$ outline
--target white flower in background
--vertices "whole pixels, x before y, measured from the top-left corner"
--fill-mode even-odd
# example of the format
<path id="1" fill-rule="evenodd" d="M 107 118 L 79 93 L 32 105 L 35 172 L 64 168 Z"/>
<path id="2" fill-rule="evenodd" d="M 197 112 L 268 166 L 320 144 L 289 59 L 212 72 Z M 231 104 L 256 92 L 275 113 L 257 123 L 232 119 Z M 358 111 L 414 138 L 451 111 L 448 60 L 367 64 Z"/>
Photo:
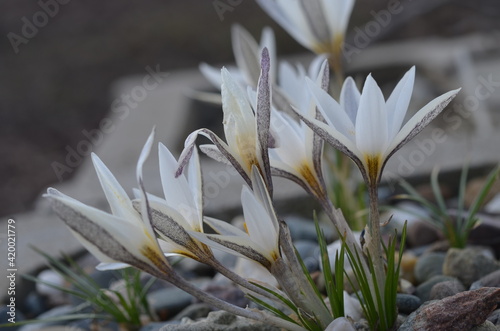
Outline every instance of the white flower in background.
<path id="1" fill-rule="evenodd" d="M 102 187 L 111 209 L 111 214 L 86 205 L 50 187 L 44 197 L 49 199 L 55 212 L 66 224 L 79 241 L 95 256 L 102 262 L 99 269 L 114 269 L 131 265 L 156 276 L 161 276 L 172 271 L 160 248 L 150 222 L 148 200 L 143 198 L 141 203 L 142 215 L 134 209 L 132 202 L 124 190 L 109 170 L 96 155 L 92 153 L 92 159 Z M 143 196 L 145 196 L 142 183 L 142 166 L 149 153 L 153 140 L 153 134 L 151 134 L 140 155 L 137 167 L 137 179 Z"/>
<path id="2" fill-rule="evenodd" d="M 273 208 L 271 199 L 259 171 L 253 166 L 252 177 L 253 191 L 244 185 L 241 196 L 246 232 L 241 230 L 234 226 L 222 221 L 209 218 L 205 218 L 205 222 L 213 228 L 218 234 L 215 235 L 211 234 L 191 233 L 198 239 L 208 245 L 251 260 L 259 263 L 269 270 L 280 256 L 279 239 L 279 225 Z"/>
<path id="3" fill-rule="evenodd" d="M 354 4 L 355 0 L 257 0 L 258 4 L 279 24 L 295 39 L 305 47 L 318 54 L 332 54 L 336 55 L 340 54 L 341 49 L 349 20 Z"/>
<path id="4" fill-rule="evenodd" d="M 308 80 L 307 85 L 327 123 L 325 123 L 309 116 L 304 116 L 297 112 L 298 116 L 318 134 L 329 143 L 350 157 L 360 169 L 367 183 L 373 185 L 378 183 L 383 169 L 387 161 L 392 155 L 430 123 L 446 106 L 456 95 L 460 89 L 448 92 L 434 99 L 418 111 L 412 118 L 402 125 L 405 117 L 412 93 L 416 68 L 412 67 L 399 82 L 388 99 L 384 101 L 384 97 L 379 87 L 371 75 L 367 76 L 362 92 L 358 90 L 352 78 L 346 79 L 341 92 L 340 104 L 314 83 Z"/>
<path id="5" fill-rule="evenodd" d="M 230 66 L 227 69 L 235 80 L 240 86 L 242 90 L 246 90 L 247 86 L 255 87 L 258 83 L 261 68 L 260 64 L 261 60 L 261 54 L 264 48 L 268 50 L 270 61 L 273 66 L 276 62 L 276 54 L 275 37 L 272 29 L 267 27 L 263 29 L 260 42 L 259 44 L 242 26 L 236 24 L 231 27 L 232 46 L 236 67 Z M 214 87 L 220 89 L 222 84 L 220 68 L 214 67 L 202 62 L 199 67 L 201 72 Z M 272 66 L 269 75 L 271 84 L 274 84 L 276 73 Z"/>

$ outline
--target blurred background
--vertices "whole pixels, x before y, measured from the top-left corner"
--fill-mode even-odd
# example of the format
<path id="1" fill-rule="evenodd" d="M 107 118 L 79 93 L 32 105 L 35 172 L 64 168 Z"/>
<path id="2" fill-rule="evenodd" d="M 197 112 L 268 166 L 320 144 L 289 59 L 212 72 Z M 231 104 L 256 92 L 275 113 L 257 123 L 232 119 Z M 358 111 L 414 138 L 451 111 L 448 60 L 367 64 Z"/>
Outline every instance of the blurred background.
<path id="1" fill-rule="evenodd" d="M 222 0 L 183 0 L 106 1 L 48 0 L 18 0 L 13 1 L 0 1 L 0 29 L 1 39 L 0 58 L 0 215 L 5 216 L 31 209 L 34 201 L 46 187 L 59 181 L 51 165 L 55 162 L 63 163 L 67 153 L 65 146 L 75 146 L 83 137 L 81 131 L 94 129 L 108 112 L 112 101 L 110 89 L 114 81 L 124 76 L 144 73 L 144 67 L 159 65 L 161 71 L 167 72 L 184 68 L 194 68 L 202 61 L 216 65 L 233 61 L 230 39 L 230 25 L 240 23 L 257 38 L 263 26 L 271 26 L 277 35 L 279 56 L 306 52 L 278 26 L 251 0 L 232 1 Z M 402 39 L 406 40 L 440 36 L 450 37 L 481 33 L 488 34 L 500 32 L 500 3 L 496 0 L 401 0 L 405 10 L 391 21 L 375 38 L 371 38 L 370 43 Z M 389 1 L 373 0 L 357 0 L 350 25 L 349 32 L 373 18 L 372 12 L 388 7 Z M 37 19 L 40 26 L 30 30 L 27 25 Z M 65 173 L 63 179 L 67 180 L 79 170 Z M 38 14 L 48 8 L 50 16 Z"/>

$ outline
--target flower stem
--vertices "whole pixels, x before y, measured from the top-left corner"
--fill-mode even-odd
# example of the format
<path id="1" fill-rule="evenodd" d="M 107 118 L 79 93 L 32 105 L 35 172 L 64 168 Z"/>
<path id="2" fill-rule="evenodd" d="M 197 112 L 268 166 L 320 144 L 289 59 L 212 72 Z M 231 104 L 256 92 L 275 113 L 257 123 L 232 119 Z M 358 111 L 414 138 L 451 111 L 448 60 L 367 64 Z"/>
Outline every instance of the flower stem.
<path id="1" fill-rule="evenodd" d="M 384 258 L 382 253 L 380 229 L 380 218 L 378 206 L 378 184 L 375 182 L 371 182 L 369 186 L 370 212 L 368 225 L 367 250 L 370 254 L 372 264 L 374 269 L 377 282 L 376 286 L 378 287 L 380 295 L 382 296 L 382 303 L 383 301 L 385 279 L 384 264 Z"/>

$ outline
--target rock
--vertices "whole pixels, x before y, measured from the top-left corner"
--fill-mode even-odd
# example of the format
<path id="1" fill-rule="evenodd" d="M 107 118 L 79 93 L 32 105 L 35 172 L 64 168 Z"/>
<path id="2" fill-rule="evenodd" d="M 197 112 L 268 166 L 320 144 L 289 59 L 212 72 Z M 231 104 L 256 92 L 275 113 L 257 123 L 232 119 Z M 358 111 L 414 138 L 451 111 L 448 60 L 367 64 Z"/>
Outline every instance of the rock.
<path id="1" fill-rule="evenodd" d="M 334 320 L 329 324 L 325 330 L 326 331 L 356 331 L 356 330 L 353 325 L 347 318 L 343 317 L 339 317 Z"/>
<path id="2" fill-rule="evenodd" d="M 433 286 L 441 282 L 448 281 L 452 281 L 457 279 L 449 276 L 438 275 L 436 276 L 435 276 L 423 283 L 418 286 L 417 287 L 414 294 L 419 297 L 422 301 L 423 302 L 425 302 L 429 300 L 431 291 Z"/>
<path id="3" fill-rule="evenodd" d="M 154 323 L 150 323 L 140 328 L 139 331 L 159 331 L 167 325 L 165 322 L 152 322 Z"/>
<path id="4" fill-rule="evenodd" d="M 414 295 L 398 293 L 396 297 L 396 303 L 399 312 L 405 314 L 409 314 L 416 310 L 421 306 L 422 302 L 420 298 Z"/>
<path id="5" fill-rule="evenodd" d="M 466 290 L 464 286 L 460 281 L 456 280 L 451 280 L 449 281 L 441 282 L 434 285 L 431 290 L 429 300 L 439 300 L 457 294 Z"/>
<path id="6" fill-rule="evenodd" d="M 498 330 L 496 326 L 494 324 L 487 320 L 482 324 L 472 328 L 470 331 L 496 331 Z"/>
<path id="7" fill-rule="evenodd" d="M 480 178 L 476 178 L 469 181 L 466 188 L 465 195 L 464 199 L 466 208 L 469 208 L 479 193 L 483 186 L 486 181 L 487 177 Z M 486 196 L 485 201 L 487 204 L 496 194 L 500 193 L 500 181 L 496 180 L 493 184 L 490 190 Z"/>
<path id="8" fill-rule="evenodd" d="M 442 331 L 457 330 L 469 330 L 485 322 L 487 317 L 495 309 L 497 304 L 500 299 L 500 289 L 494 288 L 483 288 L 472 291 L 462 292 L 450 297 L 436 301 L 432 301 L 427 304 L 422 306 L 416 311 L 410 315 L 400 328 L 399 331 L 422 330 Z"/>
<path id="9" fill-rule="evenodd" d="M 299 240 L 293 243 L 302 259 L 304 264 L 309 272 L 313 272 L 319 270 L 321 261 L 319 259 L 319 245 L 315 242 L 304 240 Z"/>
<path id="10" fill-rule="evenodd" d="M 434 252 L 423 255 L 419 258 L 415 265 L 414 273 L 417 283 L 421 284 L 434 276 L 443 274 L 442 270 L 446 254 L 442 253 Z"/>
<path id="11" fill-rule="evenodd" d="M 443 266 L 443 274 L 449 276 L 455 277 L 461 281 L 466 287 L 470 287 L 473 282 L 490 273 L 499 269 L 500 269 L 500 264 L 490 256 L 482 248 L 476 247 L 466 247 L 468 248 L 460 249 L 452 248 L 448 250 Z"/>
<path id="12" fill-rule="evenodd" d="M 224 301 L 239 307 L 246 307 L 249 303 L 249 299 L 245 295 L 242 290 L 235 285 L 231 284 L 232 285 L 222 284 L 218 284 L 214 282 L 211 282 L 202 288 L 203 292 L 210 294 Z"/>
<path id="13" fill-rule="evenodd" d="M 484 207 L 483 210 L 489 213 L 491 213 L 500 214 L 500 194 L 497 193 Z"/>
<path id="14" fill-rule="evenodd" d="M 413 222 L 408 225 L 407 234 L 407 242 L 410 247 L 418 247 L 428 245 L 442 238 L 442 236 L 438 230 L 433 226 L 427 222 L 423 220 L 419 220 Z"/>
<path id="15" fill-rule="evenodd" d="M 19 328 L 20 331 L 37 331 L 45 327 L 51 326 L 64 325 L 68 324 L 68 320 L 62 321 L 44 321 L 44 319 L 54 318 L 55 317 L 59 317 L 70 314 L 74 313 L 74 307 L 70 305 L 59 306 L 54 308 L 39 315 L 37 318 L 41 322 L 25 325 Z"/>
<path id="16" fill-rule="evenodd" d="M 34 291 L 29 293 L 24 302 L 24 307 L 23 311 L 25 312 L 26 316 L 31 317 L 37 316 L 51 308 L 46 297 L 41 296 Z"/>
<path id="17" fill-rule="evenodd" d="M 176 316 L 171 319 L 174 320 L 181 320 L 184 318 L 188 318 L 192 320 L 194 320 L 206 317 L 212 310 L 212 308 L 208 305 L 204 303 L 198 303 L 190 305 L 177 314 Z"/>
<path id="18" fill-rule="evenodd" d="M 415 272 L 415 267 L 418 260 L 418 259 L 413 253 L 409 252 L 405 252 L 402 256 L 401 263 L 401 278 L 406 280 L 412 283 L 416 283 Z"/>
<path id="19" fill-rule="evenodd" d="M 120 280 L 120 274 L 115 270 L 106 270 L 102 271 L 96 270 L 89 275 L 92 280 L 102 289 L 106 289 L 110 287 L 112 283 Z M 71 304 L 75 306 L 85 302 L 84 300 L 78 297 L 72 295 L 70 298 Z M 79 289 L 72 284 L 69 289 L 79 292 Z"/>
<path id="20" fill-rule="evenodd" d="M 166 320 L 173 317 L 173 316 L 192 303 L 194 299 L 191 295 L 176 287 L 172 286 L 149 293 L 147 299 L 152 310 L 155 311 L 158 316 L 161 320 Z M 207 283 L 207 280 L 198 280 L 192 283 L 196 286 L 200 287 Z"/>
<path id="21" fill-rule="evenodd" d="M 300 240 L 306 240 L 314 242 L 317 242 L 317 237 L 315 223 L 312 219 L 304 218 L 299 216 L 293 215 L 289 215 L 284 217 L 285 220 L 289 228 L 292 238 L 294 242 Z M 320 222 L 320 227 L 323 231 L 327 242 L 332 240 L 334 236 L 334 230 L 332 226 L 328 223 L 324 222 Z"/>
<path id="22" fill-rule="evenodd" d="M 469 241 L 471 244 L 480 245 L 488 244 L 488 247 L 492 248 L 495 257 L 500 257 L 500 240 L 497 238 L 500 238 L 500 218 L 498 215 L 494 216 L 488 215 L 483 213 L 479 213 L 475 215 L 480 219 L 480 223 L 476 227 L 472 229 L 469 235 Z"/>
<path id="23" fill-rule="evenodd" d="M 498 309 L 493 312 L 493 313 L 488 316 L 487 320 L 491 322 L 493 324 L 497 326 L 500 326 L 500 309 Z"/>
<path id="24" fill-rule="evenodd" d="M 159 331 L 208 331 L 206 330 L 215 331 L 231 331 L 235 330 L 242 331 L 253 331 L 257 330 L 266 331 L 280 331 L 280 328 L 270 325 L 267 323 L 262 323 L 245 318 L 236 316 L 230 313 L 223 311 L 217 311 L 213 312 L 210 312 L 206 318 L 198 321 L 193 321 L 189 319 L 183 319 L 178 325 L 166 325 Z"/>
<path id="25" fill-rule="evenodd" d="M 349 317 L 353 320 L 358 320 L 362 318 L 363 317 L 363 313 L 361 305 L 358 299 L 349 295 L 346 291 L 343 292 L 344 302 L 344 310 L 345 316 Z"/>
<path id="26" fill-rule="evenodd" d="M 50 304 L 56 305 L 60 305 L 66 302 L 66 293 L 47 284 L 52 284 L 58 287 L 65 287 L 65 281 L 63 277 L 58 273 L 51 269 L 47 269 L 42 271 L 38 274 L 37 278 L 40 282 L 36 282 L 36 289 L 37 293 L 43 296 L 47 297 Z"/>
<path id="27" fill-rule="evenodd" d="M 0 324 L 3 324 L 12 323 L 12 321 L 17 322 L 21 322 L 25 319 L 23 313 L 17 309 L 10 314 L 11 310 L 10 309 L 7 305 L 3 305 L 3 306 L 0 310 Z M 21 326 L 10 326 L 7 330 L 11 331 L 15 331 L 21 328 L 19 327 Z M 9 319 L 13 319 L 10 322 Z"/>
<path id="28" fill-rule="evenodd" d="M 470 290 L 474 290 L 483 287 L 500 287 L 500 270 L 497 270 L 481 278 L 475 282 L 471 285 Z"/>

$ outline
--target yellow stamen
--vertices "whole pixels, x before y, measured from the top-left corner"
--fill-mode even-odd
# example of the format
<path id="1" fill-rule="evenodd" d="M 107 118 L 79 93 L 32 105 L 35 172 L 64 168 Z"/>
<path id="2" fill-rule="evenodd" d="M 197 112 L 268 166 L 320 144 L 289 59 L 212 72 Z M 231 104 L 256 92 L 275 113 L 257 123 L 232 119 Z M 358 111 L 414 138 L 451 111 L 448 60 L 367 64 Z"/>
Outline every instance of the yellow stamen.
<path id="1" fill-rule="evenodd" d="M 376 184 L 378 181 L 382 164 L 381 159 L 381 155 L 365 155 L 365 160 L 367 168 L 368 177 L 369 179 L 372 184 Z"/>

